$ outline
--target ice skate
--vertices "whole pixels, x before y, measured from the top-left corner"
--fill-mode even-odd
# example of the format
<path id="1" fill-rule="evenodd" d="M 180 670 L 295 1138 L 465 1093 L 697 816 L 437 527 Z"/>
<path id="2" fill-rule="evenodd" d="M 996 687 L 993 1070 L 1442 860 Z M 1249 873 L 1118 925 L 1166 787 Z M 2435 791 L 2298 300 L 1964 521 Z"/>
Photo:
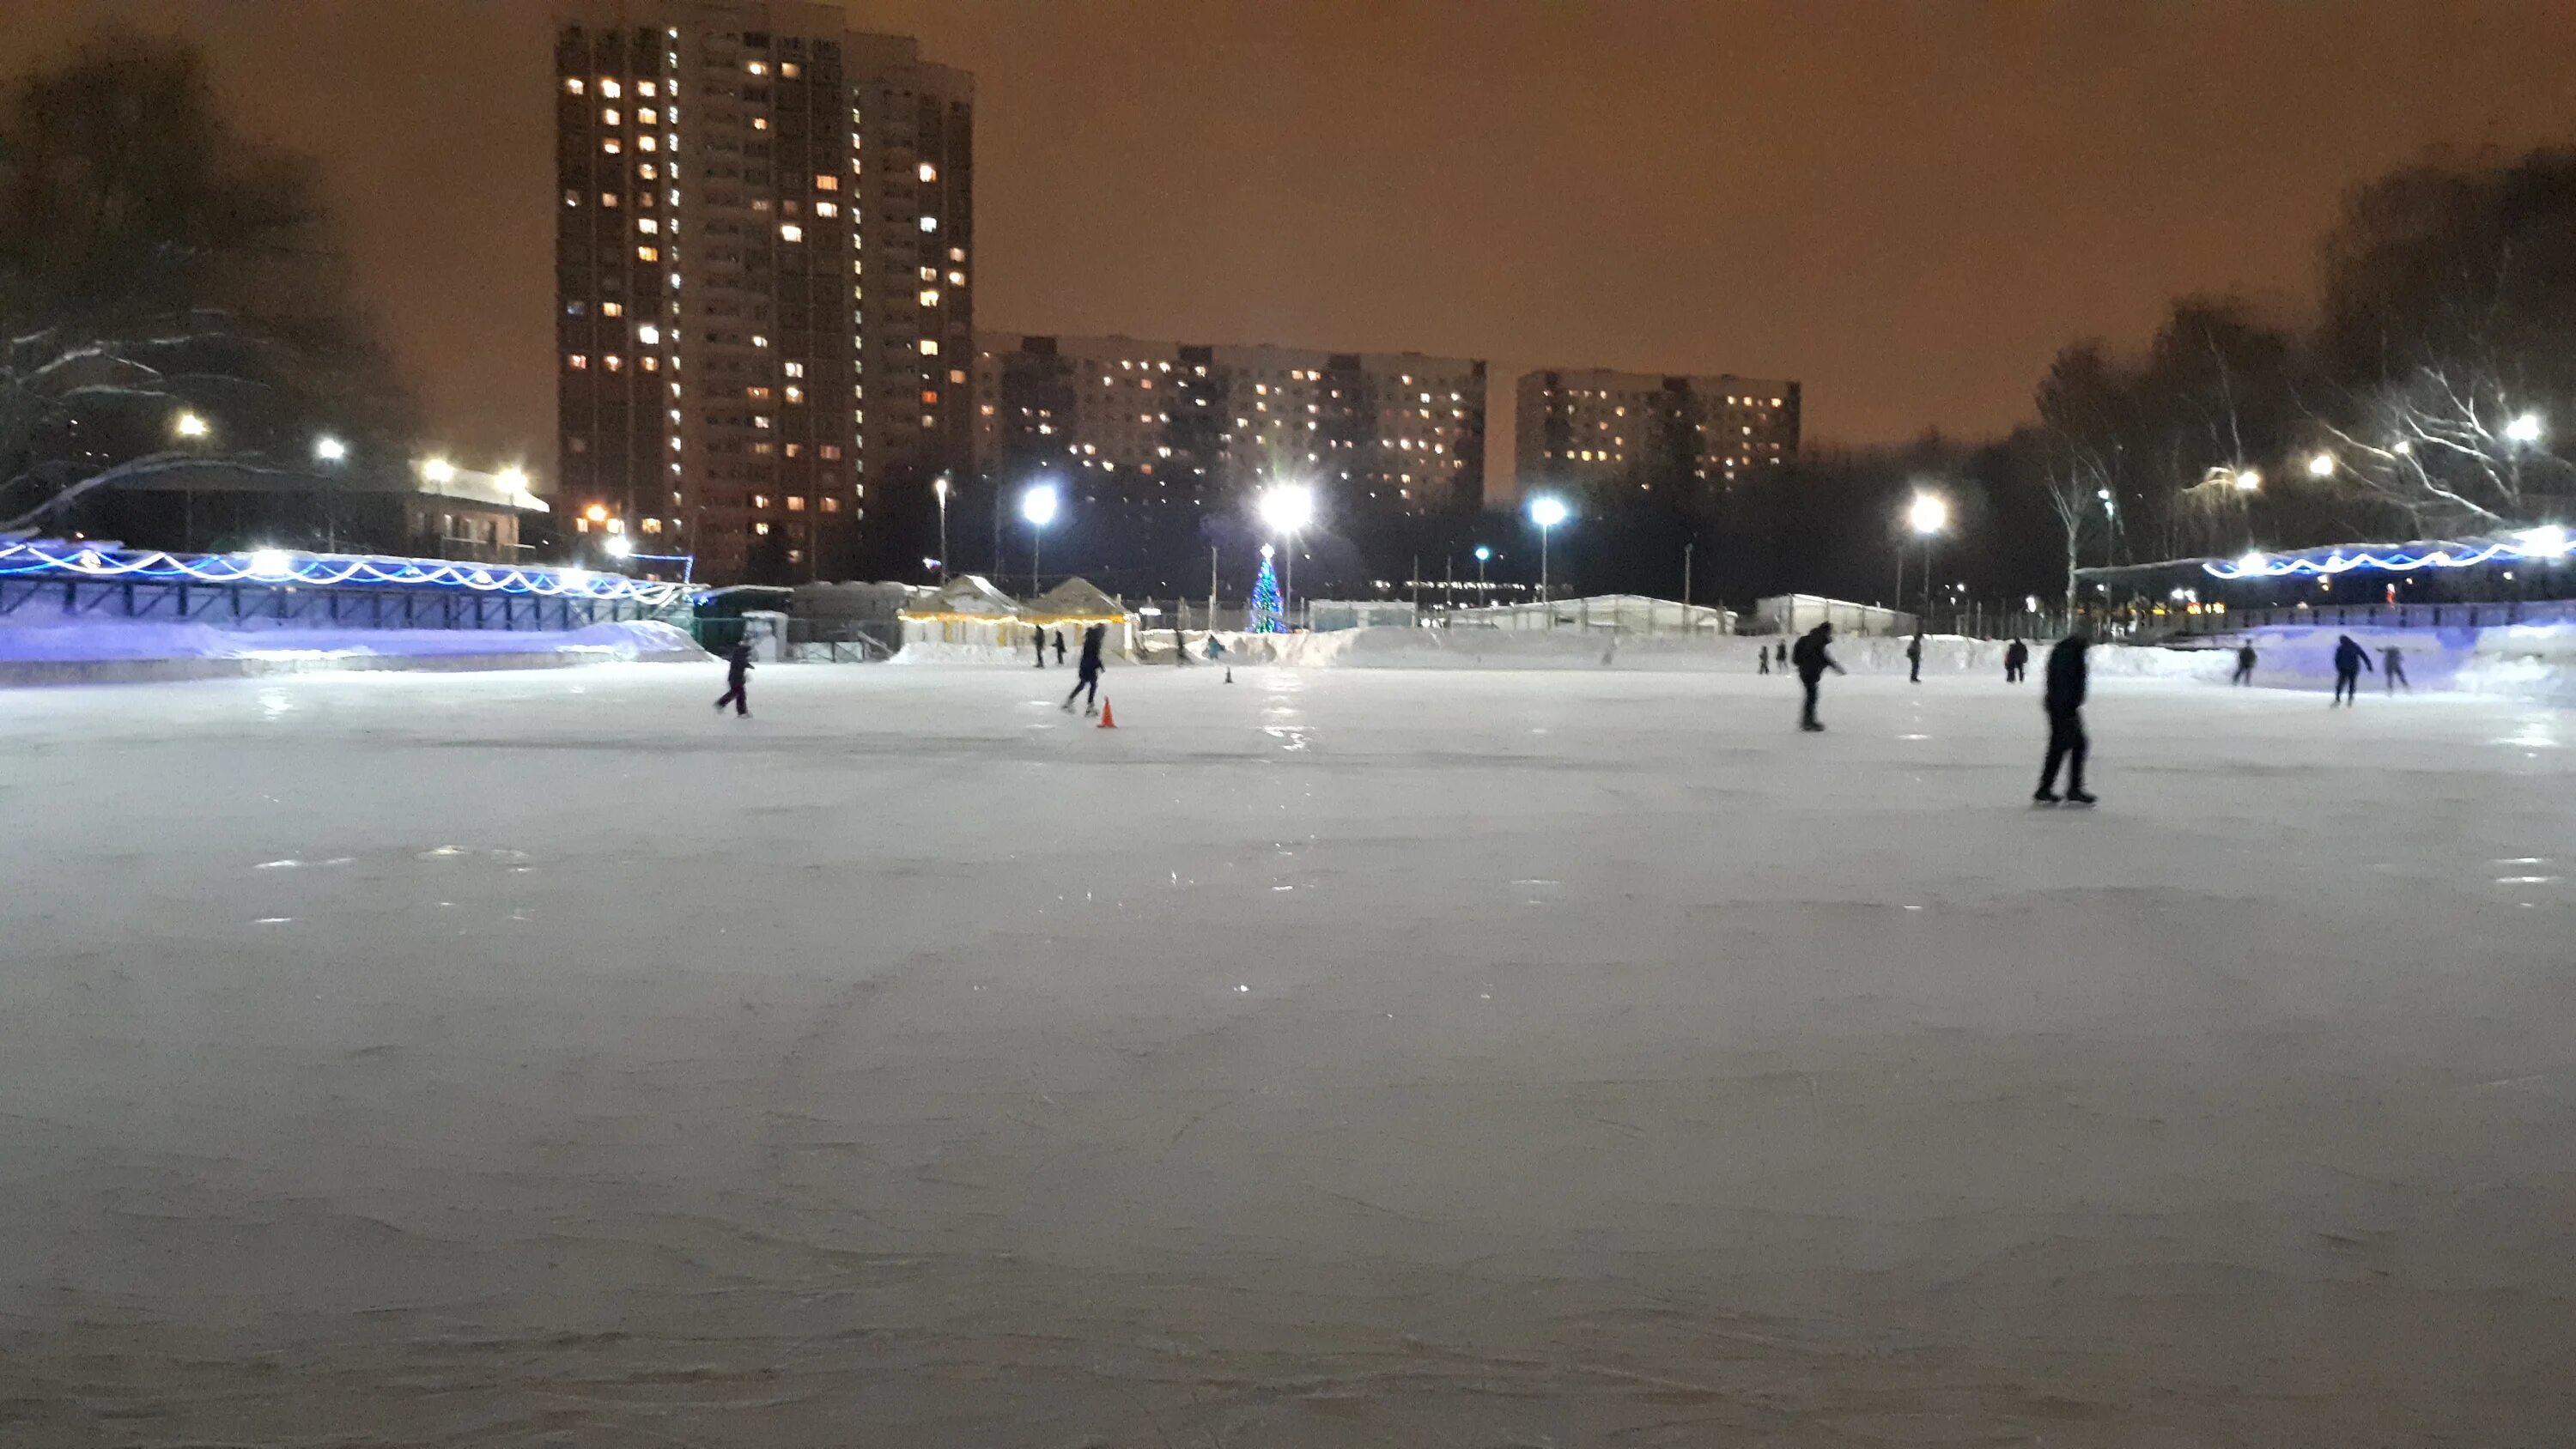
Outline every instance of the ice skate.
<path id="1" fill-rule="evenodd" d="M 2061 803 L 2061 797 L 2050 789 L 2043 787 L 2034 793 L 2032 799 L 2034 804 L 2047 805 L 2055 805 Z"/>
<path id="2" fill-rule="evenodd" d="M 2095 796 L 2080 789 L 2070 789 L 2066 796 L 2067 802 L 2075 805 L 2088 806 L 2096 804 L 2097 800 Z"/>

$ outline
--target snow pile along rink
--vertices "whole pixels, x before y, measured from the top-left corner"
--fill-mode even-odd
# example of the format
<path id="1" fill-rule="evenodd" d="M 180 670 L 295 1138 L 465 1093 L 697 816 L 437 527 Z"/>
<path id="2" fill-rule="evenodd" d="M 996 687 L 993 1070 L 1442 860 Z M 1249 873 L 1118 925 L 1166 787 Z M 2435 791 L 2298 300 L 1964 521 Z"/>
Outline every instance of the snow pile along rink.
<path id="1" fill-rule="evenodd" d="M 47 615 L 11 618 L 0 630 L 0 683 L 70 683 L 205 678 L 312 671 L 410 669 L 449 670 L 536 668 L 611 662 L 704 662 L 711 657 L 682 630 L 667 623 L 640 620 L 599 623 L 568 631 L 391 630 L 308 627 L 293 621 L 228 620 L 226 625 Z"/>

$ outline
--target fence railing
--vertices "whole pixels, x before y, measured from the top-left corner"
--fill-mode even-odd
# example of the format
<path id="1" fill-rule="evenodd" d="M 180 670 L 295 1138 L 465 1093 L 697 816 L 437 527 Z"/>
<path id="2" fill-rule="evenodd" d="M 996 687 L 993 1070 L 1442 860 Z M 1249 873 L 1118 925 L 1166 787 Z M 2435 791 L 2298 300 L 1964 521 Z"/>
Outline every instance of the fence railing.
<path id="1" fill-rule="evenodd" d="M 595 623 L 674 618 L 676 606 L 555 595 L 547 596 L 374 584 L 354 587 L 137 579 L 0 578 L 0 617 L 32 611 L 165 622 L 385 629 L 567 631 Z"/>
<path id="2" fill-rule="evenodd" d="M 2353 604 L 2349 605 L 2229 607 L 2222 611 L 2205 608 L 2199 612 L 2170 611 L 2159 617 L 2135 621 L 2143 627 L 2157 627 L 2176 635 L 2228 634 L 2257 628 L 2320 627 L 2472 628 L 2576 621 L 2576 600 L 2522 600 L 2514 601 Z"/>

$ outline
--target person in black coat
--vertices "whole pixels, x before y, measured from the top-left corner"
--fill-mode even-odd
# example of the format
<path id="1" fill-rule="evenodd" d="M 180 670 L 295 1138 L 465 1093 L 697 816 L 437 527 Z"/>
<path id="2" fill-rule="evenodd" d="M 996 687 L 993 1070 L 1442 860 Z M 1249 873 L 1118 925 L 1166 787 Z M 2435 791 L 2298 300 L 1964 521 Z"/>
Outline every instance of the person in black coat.
<path id="1" fill-rule="evenodd" d="M 1906 650 L 1906 656 L 1909 662 L 1909 682 L 1920 683 L 1920 670 L 1924 649 L 1924 637 L 1919 627 L 1910 640 Z"/>
<path id="2" fill-rule="evenodd" d="M 747 717 L 747 677 L 752 667 L 752 649 L 747 639 L 734 644 L 727 657 L 727 691 L 713 703 L 719 713 L 729 703 L 735 706 L 738 717 Z"/>
<path id="3" fill-rule="evenodd" d="M 2398 645 L 2383 646 L 2381 672 L 2386 692 L 2393 694 L 2402 683 L 2411 693 L 2411 684 L 2404 671 L 2402 650 Z"/>
<path id="4" fill-rule="evenodd" d="M 1094 623 L 1084 631 L 1076 685 L 1068 694 L 1061 708 L 1066 712 L 1071 713 L 1074 698 L 1089 691 L 1090 695 L 1085 715 L 1096 715 L 1098 711 L 1097 693 L 1099 680 L 1104 668 L 1102 653 L 1105 636 L 1105 624 Z"/>
<path id="5" fill-rule="evenodd" d="M 1826 621 L 1799 638 L 1790 656 L 1804 689 L 1800 729 L 1810 732 L 1822 731 L 1824 727 L 1816 717 L 1821 677 L 1828 668 L 1838 674 L 1846 672 L 1826 651 L 1832 636 L 1832 625 Z"/>
<path id="6" fill-rule="evenodd" d="M 2007 683 L 2018 683 L 2024 680 L 2029 654 L 2028 645 L 2016 637 L 2009 644 L 2004 656 L 2004 664 Z"/>
<path id="7" fill-rule="evenodd" d="M 1065 640 L 1060 628 L 1054 630 L 1053 639 L 1053 645 L 1056 663 L 1059 667 L 1063 666 L 1067 648 Z"/>
<path id="8" fill-rule="evenodd" d="M 2237 654 L 2236 668 L 2230 680 L 2233 685 L 2251 686 L 2258 659 L 2257 651 L 2249 641 L 2241 644 Z"/>
<path id="9" fill-rule="evenodd" d="M 1047 631 L 1042 627 L 1035 629 L 1035 667 L 1042 669 L 1046 666 Z"/>
<path id="10" fill-rule="evenodd" d="M 2359 672 L 2372 668 L 2367 651 L 2346 634 L 2340 637 L 2333 656 L 2336 676 L 2333 699 L 2329 703 L 2349 706 L 2357 701 Z"/>
<path id="11" fill-rule="evenodd" d="M 2087 694 L 2089 669 L 2086 656 L 2091 642 L 2080 626 L 2052 648 L 2046 667 L 2043 705 L 2051 726 L 2041 782 L 2032 799 L 2039 804 L 2057 804 L 2061 798 L 2054 789 L 2061 763 L 2067 765 L 2068 789 L 2063 799 L 2080 805 L 2094 804 L 2096 798 L 2083 788 L 2089 745 L 2082 723 L 2081 710 Z"/>

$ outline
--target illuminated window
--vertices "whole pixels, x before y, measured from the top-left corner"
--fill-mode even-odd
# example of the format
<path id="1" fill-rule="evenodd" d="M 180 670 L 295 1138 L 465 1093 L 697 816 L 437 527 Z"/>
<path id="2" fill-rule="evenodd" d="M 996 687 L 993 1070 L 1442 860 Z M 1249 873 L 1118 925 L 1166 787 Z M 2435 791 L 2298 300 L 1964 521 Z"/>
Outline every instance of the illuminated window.
<path id="1" fill-rule="evenodd" d="M 939 222 L 937 216 L 923 215 L 919 221 L 919 229 L 924 233 L 933 233 L 938 230 Z"/>
<path id="2" fill-rule="evenodd" d="M 814 181 L 814 189 L 827 192 L 838 191 L 838 178 L 835 174 L 826 173 L 816 174 Z"/>
<path id="3" fill-rule="evenodd" d="M 770 525 L 766 522 L 756 522 L 753 526 L 754 533 L 759 536 L 767 536 L 770 532 Z"/>
<path id="4" fill-rule="evenodd" d="M 637 144 L 640 150 L 651 153 L 657 149 L 657 139 L 650 135 L 639 136 Z"/>
<path id="5" fill-rule="evenodd" d="M 949 259 L 953 262 L 963 263 L 966 259 L 966 254 L 963 248 L 953 246 L 949 251 Z"/>
<path id="6" fill-rule="evenodd" d="M 577 209 L 580 203 L 580 194 L 573 190 L 567 190 L 562 194 L 565 206 Z"/>
<path id="7" fill-rule="evenodd" d="M 925 338 L 920 340 L 919 347 L 920 353 L 925 356 L 934 356 L 939 354 L 939 344 L 935 339 Z"/>
<path id="8" fill-rule="evenodd" d="M 652 246 L 638 246 L 637 251 L 637 256 L 639 260 L 647 262 L 654 262 L 659 260 L 659 252 L 657 248 Z"/>
<path id="9" fill-rule="evenodd" d="M 582 79 L 576 77 L 565 79 L 563 83 L 567 94 L 582 95 L 585 91 L 585 84 Z"/>
<path id="10" fill-rule="evenodd" d="M 759 456 L 772 456 L 775 451 L 775 444 L 765 441 L 752 444 L 752 452 Z"/>
<path id="11" fill-rule="evenodd" d="M 835 513 L 839 511 L 839 500 L 834 497 L 826 496 L 820 499 L 820 506 L 822 512 Z"/>
<path id="12" fill-rule="evenodd" d="M 755 116 L 751 120 L 751 127 L 756 131 L 766 131 L 770 129 L 767 117 Z"/>
<path id="13" fill-rule="evenodd" d="M 791 459 L 798 458 L 802 452 L 802 444 L 791 442 L 784 445 L 783 456 Z"/>
<path id="14" fill-rule="evenodd" d="M 768 415 L 754 415 L 751 420 L 754 427 L 765 430 L 771 428 L 774 420 Z"/>
<path id="15" fill-rule="evenodd" d="M 652 356 L 645 356 L 640 360 L 642 368 L 649 372 L 658 372 L 660 365 L 659 359 Z"/>
<path id="16" fill-rule="evenodd" d="M 639 108 L 636 113 L 636 119 L 639 124 L 648 126 L 658 124 L 659 118 L 658 113 L 652 108 Z"/>
<path id="17" fill-rule="evenodd" d="M 791 79 L 800 77 L 800 66 L 794 62 L 781 62 L 778 68 L 780 77 Z"/>
<path id="18" fill-rule="evenodd" d="M 640 96 L 647 97 L 654 97 L 657 93 L 657 83 L 650 81 L 645 81 L 638 84 L 637 91 Z M 676 95 L 676 85 L 673 93 Z"/>
<path id="19" fill-rule="evenodd" d="M 921 392 L 921 401 L 926 405 L 934 405 L 938 403 L 940 395 L 936 390 L 926 389 Z"/>
<path id="20" fill-rule="evenodd" d="M 838 461 L 843 455 L 842 450 L 837 444 L 823 444 L 818 449 L 818 453 L 821 458 L 828 461 Z"/>
<path id="21" fill-rule="evenodd" d="M 605 317 L 621 317 L 623 313 L 622 304 L 617 302 L 602 302 L 601 307 L 601 315 Z"/>
<path id="22" fill-rule="evenodd" d="M 936 167 L 932 163 L 925 161 L 920 163 L 917 169 L 918 180 L 925 183 L 937 181 L 938 173 Z"/>
<path id="23" fill-rule="evenodd" d="M 953 384 L 964 384 L 967 380 L 967 375 L 963 369 L 951 369 L 948 374 L 949 381 Z"/>
<path id="24" fill-rule="evenodd" d="M 745 391 L 746 398 L 756 401 L 767 401 L 772 395 L 771 389 L 765 386 L 746 386 Z"/>
<path id="25" fill-rule="evenodd" d="M 817 202 L 814 206 L 814 213 L 819 217 L 836 217 L 839 211 L 837 204 L 830 202 Z"/>
<path id="26" fill-rule="evenodd" d="M 786 499 L 786 509 L 791 512 L 801 512 L 805 510 L 806 504 L 806 498 L 801 495 L 789 495 Z"/>
<path id="27" fill-rule="evenodd" d="M 622 150 L 621 142 L 613 136 L 602 140 L 602 151 L 607 154 L 620 154 Z"/>
<path id="28" fill-rule="evenodd" d="M 755 334 L 751 339 L 753 347 L 760 348 L 766 348 L 769 344 L 765 335 Z"/>
<path id="29" fill-rule="evenodd" d="M 804 392 L 800 387 L 788 386 L 784 390 L 784 397 L 786 402 L 792 404 L 801 404 L 804 400 Z"/>
<path id="30" fill-rule="evenodd" d="M 938 305 L 940 298 L 940 292 L 935 288 L 925 288 L 920 290 L 918 299 L 921 306 L 926 307 L 932 307 Z"/>
<path id="31" fill-rule="evenodd" d="M 607 126 L 614 127 L 621 124 L 620 112 L 614 108 L 604 108 L 601 115 L 601 123 Z"/>
<path id="32" fill-rule="evenodd" d="M 659 222 L 655 219 L 650 217 L 640 218 L 636 225 L 639 232 L 645 234 L 659 234 Z"/>
<path id="33" fill-rule="evenodd" d="M 769 72 L 767 63 L 759 60 L 753 60 L 746 63 L 746 71 L 753 76 L 766 76 Z"/>
<path id="34" fill-rule="evenodd" d="M 963 271 L 953 270 L 947 274 L 947 280 L 950 285 L 956 287 L 963 287 L 966 283 L 966 277 Z"/>
<path id="35" fill-rule="evenodd" d="M 801 378 L 805 376 L 805 364 L 797 361 L 790 361 L 783 364 L 784 375 L 793 378 Z"/>
<path id="36" fill-rule="evenodd" d="M 602 192 L 599 201 L 602 208 L 614 208 L 620 205 L 620 198 L 618 194 L 613 192 Z"/>
<path id="37" fill-rule="evenodd" d="M 567 359 L 567 366 L 572 370 L 588 370 L 588 356 L 581 354 L 568 354 Z"/>
<path id="38" fill-rule="evenodd" d="M 651 534 L 659 534 L 662 530 L 662 521 L 658 518 L 647 518 L 642 521 L 642 531 Z"/>
<path id="39" fill-rule="evenodd" d="M 620 83 L 610 78 L 602 78 L 599 84 L 599 94 L 603 97 L 609 99 L 618 99 L 621 94 Z"/>
<path id="40" fill-rule="evenodd" d="M 612 354 L 603 356 L 603 362 L 606 369 L 611 372 L 619 372 L 622 367 L 622 360 L 619 355 Z"/>

